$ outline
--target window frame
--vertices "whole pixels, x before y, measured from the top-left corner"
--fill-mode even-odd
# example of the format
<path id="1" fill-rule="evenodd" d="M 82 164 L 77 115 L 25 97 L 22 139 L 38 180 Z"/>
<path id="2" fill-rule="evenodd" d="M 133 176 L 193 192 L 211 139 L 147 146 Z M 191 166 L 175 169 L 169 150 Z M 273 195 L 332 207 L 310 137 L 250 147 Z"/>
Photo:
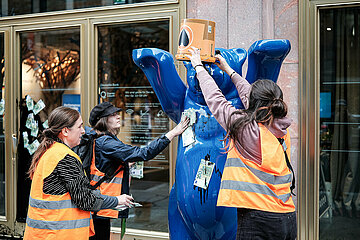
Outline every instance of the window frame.
<path id="1" fill-rule="evenodd" d="M 12 200 L 10 195 L 11 191 L 11 185 L 7 182 L 14 184 L 12 179 L 9 173 L 12 169 L 12 161 L 14 160 L 14 156 L 13 145 L 9 144 L 12 140 L 11 130 L 14 127 L 11 120 L 12 118 L 12 111 L 10 107 L 11 102 L 12 98 L 9 96 L 11 92 L 11 88 L 9 83 L 11 78 L 10 71 L 10 41 L 9 43 L 10 35 L 10 28 L 6 26 L 0 28 L 0 32 L 4 34 L 4 49 L 5 69 L 4 75 L 5 83 L 5 96 L 4 101 L 5 99 L 4 120 L 4 125 L 9 127 L 4 127 L 5 143 L 5 170 L 4 168 L 5 174 L 5 215 L 0 217 L 0 223 L 8 220 L 11 213 L 11 205 L 13 205 Z"/>
<path id="2" fill-rule="evenodd" d="M 152 21 L 160 21 L 165 20 L 169 21 L 169 50 L 171 54 L 175 55 L 177 48 L 177 44 L 174 45 L 174 35 L 170 29 L 174 29 L 174 24 L 181 24 L 174 21 L 174 11 L 166 11 L 160 14 L 162 15 L 154 14 L 147 15 L 138 14 L 131 16 L 134 18 L 126 18 L 122 17 L 94 19 L 90 21 L 91 27 L 94 31 L 94 40 L 98 39 L 98 27 L 116 25 L 130 23 L 128 24 L 145 22 Z M 94 101 L 93 106 L 98 104 L 97 96 L 99 95 L 99 91 L 100 89 L 98 85 L 99 81 L 97 72 L 98 70 L 98 43 L 99 42 L 95 41 L 93 46 L 94 48 L 92 52 L 96 55 L 89 58 L 95 61 L 92 66 L 94 66 L 92 74 L 95 80 L 91 81 L 92 89 L 94 89 L 93 95 L 97 97 L 90 99 Z M 176 154 L 177 142 L 171 141 L 169 148 L 169 193 L 171 189 L 175 180 L 175 163 L 172 159 L 176 158 Z M 135 236 L 142 236 L 144 235 L 137 235 L 141 233 L 143 234 L 151 231 L 139 229 L 135 229 L 130 226 L 126 230 L 127 234 L 133 234 L 135 238 Z M 152 231 L 152 236 L 156 236 L 156 239 L 168 238 L 169 234 L 166 232 L 160 232 Z M 111 227 L 111 231 L 117 233 L 121 233 L 121 228 L 117 227 Z M 169 130 L 176 126 L 169 117 Z M 89 120 L 87 118 L 83 118 L 84 122 Z M 180 29 L 180 25 L 176 28 L 176 29 Z M 176 40 L 178 36 L 178 32 L 176 38 Z M 91 109 L 89 109 L 90 114 Z"/>
<path id="3" fill-rule="evenodd" d="M 319 238 L 319 190 L 320 168 L 320 66 L 319 62 L 320 58 L 320 21 L 319 10 L 329 8 L 360 7 L 360 2 L 353 0 L 342 1 L 336 0 L 306 0 L 304 1 L 299 1 L 299 100 L 300 105 L 299 114 L 300 123 L 299 128 L 300 137 L 299 150 L 299 159 L 302 159 L 298 163 L 299 181 L 298 185 L 300 194 L 298 198 L 298 238 L 306 240 L 315 240 Z"/>
<path id="4" fill-rule="evenodd" d="M 9 16 L 1 17 L 0 19 L 9 20 L 13 19 L 32 18 L 37 18 L 43 16 L 48 17 L 52 17 L 55 15 L 59 16 L 68 14 L 69 13 L 76 13 L 74 14 L 84 13 L 95 12 L 103 10 L 122 9 L 138 8 L 151 7 L 155 7 L 165 5 L 176 4 L 180 4 L 180 3 L 185 0 L 164 0 L 160 1 L 148 2 L 139 3 L 123 4 L 119 5 L 115 4 L 106 6 L 90 7 L 67 10 L 52 11 L 37 13 L 22 14 L 13 16 Z"/>

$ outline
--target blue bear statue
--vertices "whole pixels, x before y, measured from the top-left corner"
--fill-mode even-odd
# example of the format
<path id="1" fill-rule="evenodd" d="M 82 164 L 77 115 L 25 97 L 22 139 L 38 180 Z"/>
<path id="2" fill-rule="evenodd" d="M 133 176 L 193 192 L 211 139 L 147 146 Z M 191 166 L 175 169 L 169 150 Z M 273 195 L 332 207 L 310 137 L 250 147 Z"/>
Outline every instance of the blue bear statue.
<path id="1" fill-rule="evenodd" d="M 220 126 L 207 107 L 196 77 L 196 73 L 190 62 L 184 62 L 187 72 L 187 87 L 180 78 L 175 68 L 173 56 L 166 51 L 154 48 L 133 49 L 133 60 L 143 71 L 153 88 L 165 112 L 174 122 L 179 123 L 183 112 L 192 109 L 196 114 L 196 121 L 192 128 L 195 135 L 195 142 L 187 146 L 183 146 L 183 138 L 179 137 L 175 175 L 175 182 L 170 193 L 168 215 L 170 239 L 175 240 L 207 240 L 211 239 L 222 240 L 235 239 L 237 228 L 237 213 L 236 208 L 224 207 L 217 207 L 216 205 L 222 174 L 226 159 L 223 139 L 226 133 L 224 129 Z M 284 59 L 290 50 L 290 42 L 286 40 L 261 40 L 254 43 L 248 51 L 248 68 L 246 79 L 251 83 L 258 79 L 269 79 L 276 82 L 279 74 L 280 68 Z M 217 84 L 228 101 L 238 108 L 244 108 L 235 87 L 228 75 L 223 72 L 214 64 L 205 64 L 206 68 Z M 242 67 L 247 56 L 247 52 L 243 48 L 225 49 L 218 48 L 221 54 L 235 71 L 242 75 Z M 206 189 L 195 186 L 194 182 L 202 158 L 215 163 L 212 175 Z"/>

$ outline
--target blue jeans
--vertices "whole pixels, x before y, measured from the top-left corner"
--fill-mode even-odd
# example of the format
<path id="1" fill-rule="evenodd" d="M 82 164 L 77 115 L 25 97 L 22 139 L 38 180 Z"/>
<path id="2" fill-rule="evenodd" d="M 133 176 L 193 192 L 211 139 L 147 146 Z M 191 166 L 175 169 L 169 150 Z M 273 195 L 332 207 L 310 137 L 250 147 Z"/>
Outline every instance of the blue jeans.
<path id="1" fill-rule="evenodd" d="M 239 208 L 237 211 L 238 224 L 236 240 L 294 240 L 297 236 L 296 212 L 288 213 L 277 213 L 248 209 Z"/>

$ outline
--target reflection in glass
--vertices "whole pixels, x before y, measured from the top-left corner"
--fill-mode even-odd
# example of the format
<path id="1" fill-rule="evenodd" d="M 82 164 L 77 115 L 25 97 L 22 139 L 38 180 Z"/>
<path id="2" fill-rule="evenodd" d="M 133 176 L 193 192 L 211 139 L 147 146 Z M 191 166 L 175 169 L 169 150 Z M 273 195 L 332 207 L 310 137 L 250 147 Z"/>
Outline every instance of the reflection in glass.
<path id="1" fill-rule="evenodd" d="M 320 239 L 357 239 L 360 233 L 359 223 L 360 219 L 360 106 L 360 24 L 360 8 L 338 8 L 320 10 L 320 124 L 321 128 L 320 135 L 320 197 L 319 201 L 320 227 Z"/>
<path id="2" fill-rule="evenodd" d="M 71 10 L 75 9 L 96 7 L 116 5 L 130 4 L 148 2 L 152 2 L 161 1 L 163 0 L 86 0 L 88 1 L 80 0 L 65 0 L 61 1 L 55 0 L 36 0 L 38 1 L 30 0 L 2 0 L 0 3 L 0 17 L 12 16 L 26 14 L 48 12 L 66 10 Z"/>
<path id="3" fill-rule="evenodd" d="M 4 45 L 4 33 L 0 33 L 0 87 L 1 85 L 0 94 L 0 215 L 3 216 L 5 215 L 5 141 L 4 128 L 5 126 L 4 119 L 5 111 L 4 113 L 5 103 L 5 72 Z"/>
<path id="4" fill-rule="evenodd" d="M 145 145 L 150 141 L 169 131 L 169 120 L 163 111 L 157 97 L 144 74 L 132 61 L 132 50 L 137 48 L 150 47 L 160 48 L 165 50 L 169 50 L 169 21 L 157 21 L 152 22 L 98 27 L 99 61 L 98 60 L 99 102 L 108 101 L 123 109 L 122 116 L 123 124 L 119 137 L 124 143 L 139 146 Z M 144 164 L 144 177 L 140 179 L 132 178 L 130 190 L 136 201 L 141 203 L 144 207 L 131 210 L 127 222 L 127 227 L 147 230 L 167 232 L 167 212 L 169 188 L 169 151 L 167 147 L 161 154 Z M 120 226 L 120 221 L 113 221 L 113 226 Z"/>
<path id="5" fill-rule="evenodd" d="M 20 62 L 21 79 L 20 83 L 21 87 L 20 115 L 19 140 L 17 151 L 18 170 L 17 193 L 17 221 L 24 221 L 26 217 L 29 193 L 30 189 L 30 181 L 27 176 L 27 172 L 31 161 L 31 157 L 36 148 L 39 143 L 38 138 L 43 129 L 46 128 L 47 118 L 51 111 L 55 108 L 62 105 L 71 107 L 80 111 L 80 33 L 79 29 L 67 29 L 65 30 L 55 30 L 49 31 L 27 32 L 20 33 L 20 45 L 21 49 Z"/>

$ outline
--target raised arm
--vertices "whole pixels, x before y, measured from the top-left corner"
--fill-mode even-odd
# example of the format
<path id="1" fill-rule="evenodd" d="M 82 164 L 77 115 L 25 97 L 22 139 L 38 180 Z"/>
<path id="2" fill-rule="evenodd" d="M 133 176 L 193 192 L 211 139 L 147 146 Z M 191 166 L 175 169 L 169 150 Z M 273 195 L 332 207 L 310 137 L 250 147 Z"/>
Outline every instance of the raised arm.
<path id="1" fill-rule="evenodd" d="M 128 162 L 147 161 L 152 159 L 155 157 L 165 149 L 173 138 L 183 133 L 189 124 L 189 118 L 183 118 L 177 126 L 164 135 L 152 141 L 143 147 L 133 146 L 125 144 L 114 136 L 106 135 L 99 138 L 96 141 L 95 151 L 98 153 L 100 152 L 109 159 L 119 162 Z"/>
<path id="2" fill-rule="evenodd" d="M 247 108 L 249 103 L 249 96 L 251 88 L 251 86 L 246 79 L 245 79 L 232 68 L 229 65 L 224 58 L 220 55 L 215 56 L 218 62 L 215 63 L 218 67 L 228 75 L 229 75 L 237 90 L 240 98 L 245 108 Z"/>
<path id="3" fill-rule="evenodd" d="M 221 126 L 226 130 L 227 128 L 227 122 L 229 117 L 233 112 L 238 110 L 225 98 L 223 93 L 218 86 L 215 81 L 208 73 L 202 65 L 200 55 L 200 51 L 195 48 L 189 52 L 193 55 L 188 55 L 192 65 L 195 69 L 202 93 L 205 99 L 207 105 L 214 116 Z"/>
<path id="4" fill-rule="evenodd" d="M 227 126 L 228 119 L 232 112 L 237 111 L 237 110 L 225 97 L 213 79 L 208 73 L 208 72 L 203 69 L 197 68 L 197 76 L 202 93 L 205 99 L 205 101 L 211 112 L 220 125 L 226 130 Z"/>

